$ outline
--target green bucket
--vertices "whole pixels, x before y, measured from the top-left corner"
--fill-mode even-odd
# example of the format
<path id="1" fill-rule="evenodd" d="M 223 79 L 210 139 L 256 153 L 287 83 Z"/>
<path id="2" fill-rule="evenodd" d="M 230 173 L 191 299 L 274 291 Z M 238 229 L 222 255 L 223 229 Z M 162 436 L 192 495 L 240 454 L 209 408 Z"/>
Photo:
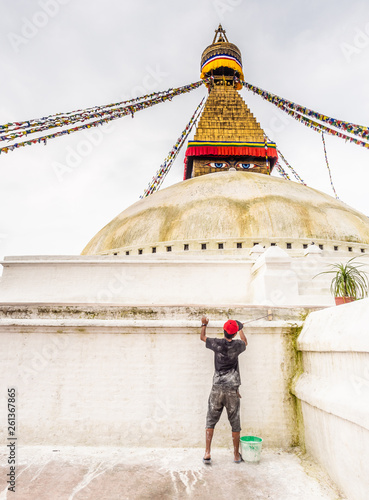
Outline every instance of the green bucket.
<path id="1" fill-rule="evenodd" d="M 240 438 L 241 450 L 242 457 L 245 461 L 250 462 L 259 462 L 260 460 L 262 445 L 262 438 L 253 436 L 245 436 Z"/>

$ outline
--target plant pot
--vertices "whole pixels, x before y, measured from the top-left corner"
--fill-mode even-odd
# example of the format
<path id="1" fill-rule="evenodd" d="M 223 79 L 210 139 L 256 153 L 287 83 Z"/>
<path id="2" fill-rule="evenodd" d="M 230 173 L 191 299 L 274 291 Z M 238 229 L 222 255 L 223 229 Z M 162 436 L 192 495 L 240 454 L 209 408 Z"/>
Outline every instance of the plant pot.
<path id="1" fill-rule="evenodd" d="M 335 297 L 335 301 L 336 305 L 339 305 L 352 302 L 355 301 L 355 298 L 351 297 Z"/>

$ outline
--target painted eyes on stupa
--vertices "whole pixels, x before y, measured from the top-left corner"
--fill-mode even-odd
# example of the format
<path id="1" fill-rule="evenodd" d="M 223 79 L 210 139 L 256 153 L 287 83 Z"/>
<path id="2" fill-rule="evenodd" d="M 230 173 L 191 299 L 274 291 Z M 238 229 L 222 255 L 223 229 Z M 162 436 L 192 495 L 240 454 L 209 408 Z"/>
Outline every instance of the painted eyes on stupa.
<path id="1" fill-rule="evenodd" d="M 242 168 L 246 170 L 251 169 L 257 166 L 257 165 L 249 163 L 242 163 L 240 162 L 236 164 L 236 167 L 238 167 Z"/>
<path id="2" fill-rule="evenodd" d="M 228 162 L 222 161 L 224 162 L 218 161 L 220 162 L 210 162 L 205 165 L 212 168 L 222 169 L 223 168 L 230 168 L 231 164 Z M 249 163 L 239 162 L 234 165 L 234 167 L 239 168 L 246 170 L 252 169 L 256 167 L 261 168 L 261 166 L 253 163 Z"/>
<path id="3" fill-rule="evenodd" d="M 213 168 L 217 168 L 217 169 L 230 167 L 230 164 L 227 162 L 211 162 L 206 165 L 207 166 L 209 166 Z"/>

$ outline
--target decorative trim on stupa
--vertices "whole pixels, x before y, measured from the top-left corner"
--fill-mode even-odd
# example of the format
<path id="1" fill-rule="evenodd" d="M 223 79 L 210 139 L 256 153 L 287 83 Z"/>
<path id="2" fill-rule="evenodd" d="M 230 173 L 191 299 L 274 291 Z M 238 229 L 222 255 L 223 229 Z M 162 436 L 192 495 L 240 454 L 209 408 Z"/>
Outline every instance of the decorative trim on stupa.
<path id="1" fill-rule="evenodd" d="M 265 147 L 267 147 L 267 156 L 271 158 L 277 158 L 276 144 L 271 142 L 266 143 L 264 142 L 239 142 L 225 141 L 221 142 L 215 141 L 189 141 L 186 156 L 242 156 L 265 157 Z"/>
<path id="2" fill-rule="evenodd" d="M 201 79 L 222 77 L 225 78 L 231 78 L 233 84 L 239 91 L 242 87 L 242 83 L 233 79 L 236 78 L 244 81 L 244 77 L 242 67 L 242 60 L 241 53 L 237 46 L 228 41 L 224 30 L 220 24 L 218 28 L 215 32 L 213 43 L 204 50 L 201 59 Z M 205 84 L 208 86 L 211 84 L 207 83 Z"/>

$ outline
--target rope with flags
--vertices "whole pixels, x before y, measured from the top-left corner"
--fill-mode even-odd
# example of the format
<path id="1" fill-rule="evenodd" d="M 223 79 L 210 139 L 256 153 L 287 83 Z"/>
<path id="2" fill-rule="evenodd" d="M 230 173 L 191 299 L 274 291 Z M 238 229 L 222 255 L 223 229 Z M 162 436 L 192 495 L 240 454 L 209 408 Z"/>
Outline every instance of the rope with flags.
<path id="1" fill-rule="evenodd" d="M 294 176 L 298 181 L 300 183 L 306 186 L 306 184 L 303 180 L 293 168 L 285 158 L 284 156 L 279 149 L 277 149 L 278 155 L 283 161 L 285 164 L 291 171 Z"/>
<path id="2" fill-rule="evenodd" d="M 275 165 L 275 167 L 282 177 L 286 179 L 291 181 L 291 179 L 287 173 L 280 164 L 278 160 Z"/>
<path id="3" fill-rule="evenodd" d="M 47 140 L 55 138 L 81 130 L 99 126 L 124 116 L 130 115 L 134 118 L 134 113 L 168 100 L 172 100 L 173 97 L 189 92 L 197 88 L 203 84 L 202 79 L 200 81 L 187 85 L 135 99 L 131 101 L 126 101 L 111 105 L 97 107 L 81 112 L 72 113 L 68 116 L 64 114 L 62 121 L 59 115 L 51 115 L 48 117 L 39 119 L 36 124 L 35 121 L 19 122 L 15 122 L 0 126 L 0 140 L 12 141 L 21 136 L 32 134 L 32 135 L 47 129 L 62 127 L 77 122 L 91 121 L 73 128 L 64 128 L 56 133 L 31 138 L 27 140 L 4 147 L 0 148 L 0 153 L 6 153 L 27 145 L 31 145 L 43 142 L 46 146 Z"/>
<path id="4" fill-rule="evenodd" d="M 369 139 L 369 128 L 365 126 L 359 125 L 329 117 L 323 114 L 314 111 L 262 89 L 246 82 L 242 82 L 243 86 L 247 89 L 260 96 L 264 99 L 272 103 L 280 109 L 288 113 L 292 117 L 317 131 L 324 132 L 343 138 L 363 147 L 369 148 L 369 142 L 361 141 L 347 134 L 354 135 L 363 139 Z M 311 117 L 327 124 L 328 126 L 311 119 Z M 330 128 L 334 127 L 344 132 Z"/>
<path id="5" fill-rule="evenodd" d="M 73 116 L 81 116 L 81 121 L 86 118 L 83 117 L 102 111 L 106 111 L 113 107 L 116 108 L 133 104 L 143 101 L 162 96 L 174 89 L 169 89 L 165 91 L 161 91 L 134 98 L 129 100 L 119 102 L 106 105 L 102 105 L 74 111 L 62 113 L 59 113 L 45 117 L 18 122 L 8 123 L 0 126 L 0 135 L 4 133 L 3 131 L 8 132 L 21 129 L 26 129 L 30 127 L 39 125 L 41 123 L 56 123 L 63 124 L 63 121 L 68 119 Z"/>
<path id="6" fill-rule="evenodd" d="M 203 98 L 200 103 L 197 107 L 189 122 L 185 128 L 163 163 L 160 167 L 144 192 L 144 194 L 139 198 L 144 198 L 152 194 L 159 189 L 181 149 L 197 120 L 201 114 L 203 109 L 203 102 L 205 98 Z"/>
<path id="7" fill-rule="evenodd" d="M 292 180 L 286 172 L 281 165 L 279 161 L 279 158 L 281 158 L 285 164 L 291 171 L 295 178 L 302 184 L 306 186 L 305 182 L 302 179 L 289 163 L 285 158 L 278 148 L 277 149 L 278 156 L 278 160 L 276 163 L 275 167 L 276 167 L 278 171 L 285 179 Z M 270 142 L 269 138 L 265 133 L 265 137 L 264 135 L 266 141 Z"/>
<path id="8" fill-rule="evenodd" d="M 326 146 L 324 135 L 324 133 L 321 134 L 323 145 L 324 153 L 327 167 L 329 175 L 331 186 L 334 193 L 336 199 L 340 199 L 339 198 L 335 189 L 333 182 L 331 171 L 328 160 Z"/>

